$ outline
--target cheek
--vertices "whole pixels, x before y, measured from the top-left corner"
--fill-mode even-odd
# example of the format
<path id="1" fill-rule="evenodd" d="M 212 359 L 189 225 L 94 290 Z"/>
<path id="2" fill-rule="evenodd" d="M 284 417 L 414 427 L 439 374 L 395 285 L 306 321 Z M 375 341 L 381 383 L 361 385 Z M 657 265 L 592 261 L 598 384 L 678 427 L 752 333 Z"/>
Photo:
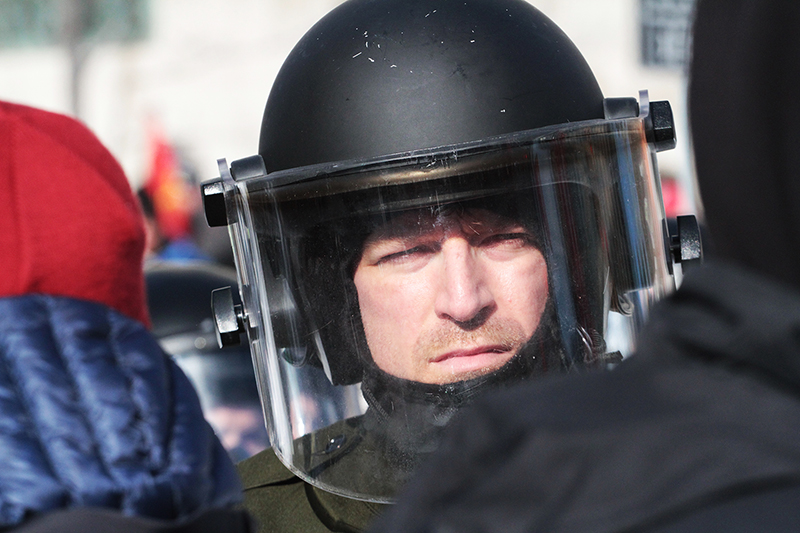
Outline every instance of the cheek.
<path id="1" fill-rule="evenodd" d="M 509 265 L 499 279 L 501 290 L 503 295 L 501 299 L 505 307 L 503 314 L 514 318 L 523 328 L 528 336 L 532 336 L 539 324 L 547 302 L 549 290 L 546 264 L 542 255 L 538 252 L 535 257 Z"/>
<path id="2" fill-rule="evenodd" d="M 395 276 L 384 276 L 377 272 L 361 273 L 357 271 L 354 279 L 363 321 L 375 324 L 390 322 L 396 326 L 398 319 L 411 318 L 419 308 L 421 297 L 425 292 L 418 280 Z"/>
<path id="3" fill-rule="evenodd" d="M 380 273 L 377 267 L 366 267 L 363 271 L 359 267 L 354 278 L 362 321 L 367 341 L 374 361 L 387 370 L 381 363 L 390 360 L 398 354 L 407 354 L 421 331 L 426 309 L 429 305 L 424 298 L 432 292 L 427 286 L 424 276 L 387 276 Z"/>

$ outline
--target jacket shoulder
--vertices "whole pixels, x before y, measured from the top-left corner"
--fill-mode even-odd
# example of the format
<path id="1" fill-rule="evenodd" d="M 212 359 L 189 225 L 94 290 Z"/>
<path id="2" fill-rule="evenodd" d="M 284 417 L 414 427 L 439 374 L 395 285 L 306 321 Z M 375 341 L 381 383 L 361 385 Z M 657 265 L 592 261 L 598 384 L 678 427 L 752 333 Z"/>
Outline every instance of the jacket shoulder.
<path id="1" fill-rule="evenodd" d="M 279 483 L 289 483 L 302 481 L 289 470 L 280 460 L 277 456 L 273 448 L 269 448 L 237 464 L 237 468 L 245 491 L 256 488 Z"/>
<path id="2" fill-rule="evenodd" d="M 247 510 L 255 520 L 259 532 L 281 533 L 286 532 L 329 532 L 316 515 L 308 500 L 305 483 L 284 466 L 273 449 L 269 448 L 250 458 L 241 462 L 237 466 L 244 488 L 244 502 Z"/>
<path id="3" fill-rule="evenodd" d="M 272 447 L 238 464 L 237 467 L 244 486 L 245 507 L 256 520 L 259 532 L 281 533 L 286 532 L 321 533 L 333 531 L 342 532 L 362 532 L 385 509 L 385 505 L 352 499 L 327 492 L 312 486 L 293 474 L 279 459 Z"/>

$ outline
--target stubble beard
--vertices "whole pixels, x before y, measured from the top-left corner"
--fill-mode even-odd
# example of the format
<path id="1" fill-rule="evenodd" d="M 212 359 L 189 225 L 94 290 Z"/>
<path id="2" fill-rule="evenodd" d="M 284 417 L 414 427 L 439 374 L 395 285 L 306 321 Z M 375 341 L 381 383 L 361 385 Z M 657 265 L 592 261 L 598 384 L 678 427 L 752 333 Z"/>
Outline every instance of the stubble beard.
<path id="1" fill-rule="evenodd" d="M 512 318 L 489 319 L 486 323 L 474 329 L 465 329 L 452 322 L 443 324 L 435 329 L 424 333 L 416 342 L 412 354 L 413 360 L 426 367 L 443 354 L 458 350 L 467 350 L 480 346 L 495 346 L 500 348 L 496 351 L 507 354 L 506 359 L 499 359 L 497 363 L 477 370 L 462 374 L 452 375 L 449 381 L 435 380 L 441 384 L 474 378 L 497 370 L 514 357 L 530 339 L 530 335 L 526 334 L 521 324 Z"/>

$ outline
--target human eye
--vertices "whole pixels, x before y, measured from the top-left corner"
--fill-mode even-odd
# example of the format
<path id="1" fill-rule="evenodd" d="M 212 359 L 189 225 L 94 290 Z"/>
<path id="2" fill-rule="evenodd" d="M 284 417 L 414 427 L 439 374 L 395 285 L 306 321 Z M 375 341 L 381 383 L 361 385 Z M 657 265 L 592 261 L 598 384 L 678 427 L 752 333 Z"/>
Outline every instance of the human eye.
<path id="1" fill-rule="evenodd" d="M 435 243 L 416 239 L 392 239 L 379 239 L 369 243 L 365 246 L 362 256 L 362 263 L 368 265 L 376 266 L 383 265 L 400 265 L 413 262 L 417 258 L 423 257 L 435 251 Z"/>
<path id="2" fill-rule="evenodd" d="M 481 241 L 481 246 L 485 247 L 506 248 L 510 249 L 527 247 L 533 244 L 533 240 L 531 235 L 524 231 L 510 231 L 512 232 L 507 232 L 490 235 Z"/>
<path id="3" fill-rule="evenodd" d="M 375 264 L 379 265 L 384 264 L 400 264 L 409 262 L 433 252 L 432 246 L 422 244 L 420 245 L 410 246 L 401 250 L 389 253 L 379 256 Z"/>

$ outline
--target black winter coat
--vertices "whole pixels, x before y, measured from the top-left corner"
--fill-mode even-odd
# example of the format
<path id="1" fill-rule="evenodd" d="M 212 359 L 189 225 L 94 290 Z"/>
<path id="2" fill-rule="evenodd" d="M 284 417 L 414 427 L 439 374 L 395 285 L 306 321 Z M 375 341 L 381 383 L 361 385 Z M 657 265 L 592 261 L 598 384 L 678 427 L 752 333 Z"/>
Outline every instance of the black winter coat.
<path id="1" fill-rule="evenodd" d="M 488 397 L 455 422 L 442 448 L 406 489 L 399 505 L 385 515 L 373 531 L 422 532 L 480 532 L 731 531 L 796 531 L 800 522 L 800 371 L 800 293 L 731 266 L 717 265 L 690 271 L 679 291 L 656 307 L 640 341 L 640 352 L 607 374 L 560 376 Z"/>

